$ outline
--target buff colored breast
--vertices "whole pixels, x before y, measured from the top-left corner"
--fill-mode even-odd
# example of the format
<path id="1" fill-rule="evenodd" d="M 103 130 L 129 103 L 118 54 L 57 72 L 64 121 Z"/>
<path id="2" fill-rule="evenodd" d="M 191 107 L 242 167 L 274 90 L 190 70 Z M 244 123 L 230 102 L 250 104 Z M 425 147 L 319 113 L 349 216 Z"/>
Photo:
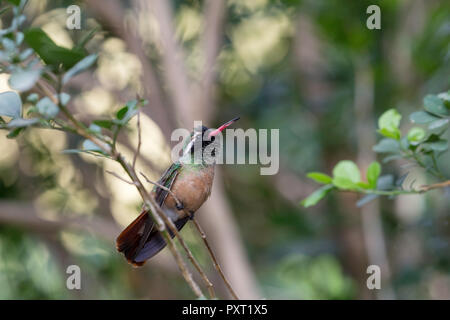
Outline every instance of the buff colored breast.
<path id="1" fill-rule="evenodd" d="M 212 166 L 200 169 L 187 167 L 182 168 L 172 186 L 172 191 L 181 202 L 183 203 L 185 210 L 192 213 L 197 211 L 200 206 L 205 202 L 210 195 L 214 176 L 214 167 Z M 172 196 L 169 194 L 164 204 L 169 208 L 176 208 L 176 203 Z"/>

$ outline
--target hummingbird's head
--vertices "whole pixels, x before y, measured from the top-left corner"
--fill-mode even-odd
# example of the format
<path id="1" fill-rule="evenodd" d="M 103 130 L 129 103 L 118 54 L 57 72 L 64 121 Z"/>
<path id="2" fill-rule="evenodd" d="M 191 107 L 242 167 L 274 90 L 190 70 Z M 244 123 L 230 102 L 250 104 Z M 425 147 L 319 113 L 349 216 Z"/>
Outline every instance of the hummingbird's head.
<path id="1" fill-rule="evenodd" d="M 190 135 L 190 139 L 184 149 L 184 156 L 190 155 L 194 155 L 195 151 L 198 150 L 202 152 L 200 154 L 203 158 L 203 153 L 208 146 L 212 144 L 216 141 L 216 137 L 225 129 L 239 119 L 239 117 L 237 117 L 220 126 L 219 128 L 215 129 L 210 129 L 205 126 L 200 126 L 196 127 Z M 212 147 L 211 155 L 214 157 L 215 155 L 215 151 Z"/>

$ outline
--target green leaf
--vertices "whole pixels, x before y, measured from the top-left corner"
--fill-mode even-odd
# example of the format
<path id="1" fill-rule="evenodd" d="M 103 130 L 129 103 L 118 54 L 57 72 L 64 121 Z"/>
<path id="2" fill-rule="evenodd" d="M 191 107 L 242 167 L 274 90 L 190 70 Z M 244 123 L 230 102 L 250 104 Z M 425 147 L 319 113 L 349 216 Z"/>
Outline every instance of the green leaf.
<path id="1" fill-rule="evenodd" d="M 89 128 L 90 131 L 96 133 L 101 133 L 101 127 L 93 123 L 93 124 L 90 125 Z"/>
<path id="2" fill-rule="evenodd" d="M 8 128 L 15 128 L 26 127 L 34 124 L 39 122 L 39 119 L 35 118 L 29 119 L 17 118 L 12 120 L 7 124 Z"/>
<path id="3" fill-rule="evenodd" d="M 116 116 L 117 120 L 117 124 L 122 125 L 122 126 L 129 122 L 129 121 L 133 116 L 137 114 L 138 110 L 138 101 L 136 100 L 132 100 L 127 102 L 126 106 L 122 108 L 117 112 Z"/>
<path id="4" fill-rule="evenodd" d="M 396 128 L 400 125 L 400 121 L 402 118 L 401 114 L 396 110 L 394 109 L 389 109 L 382 114 L 378 120 L 378 126 L 380 129 L 385 128 L 389 129 Z"/>
<path id="5" fill-rule="evenodd" d="M 20 128 L 15 128 L 8 133 L 7 138 L 12 139 L 17 137 L 24 128 L 22 127 L 18 127 Z"/>
<path id="6" fill-rule="evenodd" d="M 333 186 L 334 184 L 337 188 L 345 190 L 356 190 L 359 188 L 358 183 L 360 181 L 356 182 L 356 183 L 349 179 L 344 177 L 334 177 L 333 180 Z"/>
<path id="7" fill-rule="evenodd" d="M 126 106 L 122 108 L 118 111 L 117 110 L 116 117 L 118 120 L 122 120 L 127 112 L 128 112 L 128 106 Z"/>
<path id="8" fill-rule="evenodd" d="M 409 130 L 407 137 L 408 140 L 411 144 L 416 145 L 418 144 L 425 138 L 426 134 L 425 130 L 419 127 L 414 127 Z"/>
<path id="9" fill-rule="evenodd" d="M 68 70 L 85 57 L 85 52 L 83 49 L 77 48 L 70 49 L 58 46 L 51 39 L 42 29 L 35 28 L 25 31 L 25 41 L 39 56 L 46 64 L 58 69 L 61 64 L 64 70 Z"/>
<path id="10" fill-rule="evenodd" d="M 449 91 L 440 93 L 439 95 L 438 93 L 438 97 L 443 100 L 446 107 L 450 109 L 450 89 Z"/>
<path id="11" fill-rule="evenodd" d="M 34 53 L 33 49 L 29 48 L 26 49 L 22 52 L 19 54 L 19 60 L 22 61 L 26 60 L 28 58 Z"/>
<path id="12" fill-rule="evenodd" d="M 69 94 L 62 92 L 59 96 L 59 102 L 61 105 L 66 106 L 70 100 L 70 98 L 71 98 Z"/>
<path id="13" fill-rule="evenodd" d="M 425 110 L 433 114 L 438 115 L 444 115 L 444 116 L 449 114 L 447 109 L 444 105 L 444 102 L 438 96 L 434 95 L 427 95 L 424 99 L 424 106 Z"/>
<path id="14" fill-rule="evenodd" d="M 6 91 L 8 92 L 0 93 L 0 115 L 7 116 L 13 118 L 20 118 L 22 113 L 22 103 L 19 95 L 15 92 L 11 91 Z"/>
<path id="15" fill-rule="evenodd" d="M 84 48 L 89 41 L 94 37 L 96 33 L 96 32 L 101 28 L 97 26 L 85 34 L 83 35 L 81 39 L 77 45 L 77 47 L 82 48 Z"/>
<path id="16" fill-rule="evenodd" d="M 426 144 L 434 151 L 446 151 L 448 148 L 448 144 L 447 140 L 438 140 L 440 141 L 433 142 Z"/>
<path id="17" fill-rule="evenodd" d="M 61 152 L 61 153 L 66 154 L 73 154 L 84 153 L 88 153 L 87 151 L 78 149 L 67 149 L 62 151 Z"/>
<path id="18" fill-rule="evenodd" d="M 412 144 L 410 142 L 407 137 L 406 135 L 406 137 L 402 137 L 400 140 L 400 147 L 402 150 L 406 150 L 410 148 Z"/>
<path id="19" fill-rule="evenodd" d="M 331 185 L 325 185 L 315 191 L 300 203 L 305 207 L 305 208 L 316 205 L 319 201 L 325 197 L 333 188 L 333 186 Z"/>
<path id="20" fill-rule="evenodd" d="M 387 137 L 396 139 L 400 139 L 401 134 L 399 128 L 401 117 L 397 110 L 393 109 L 389 109 L 381 115 L 378 121 L 379 132 L 383 135 Z"/>
<path id="21" fill-rule="evenodd" d="M 428 127 L 429 130 L 438 130 L 442 128 L 448 124 L 449 124 L 450 120 L 448 119 L 440 119 L 430 123 L 430 125 Z"/>
<path id="22" fill-rule="evenodd" d="M 371 185 L 365 182 L 359 181 L 361 182 L 359 182 L 355 185 L 363 189 L 370 189 L 372 188 Z"/>
<path id="23" fill-rule="evenodd" d="M 35 103 L 38 101 L 39 97 L 40 96 L 36 93 L 31 93 L 33 94 L 28 95 L 26 99 L 28 102 Z"/>
<path id="24" fill-rule="evenodd" d="M 334 167 L 333 172 L 333 178 L 343 178 L 347 179 L 355 184 L 361 180 L 359 168 L 357 166 L 353 161 L 348 160 L 344 160 L 342 161 L 341 161 Z"/>
<path id="25" fill-rule="evenodd" d="M 388 138 L 392 138 L 398 140 L 400 139 L 401 135 L 401 133 L 399 129 L 395 129 L 389 130 L 385 128 L 381 128 L 383 129 L 379 129 L 378 132 L 382 135 Z"/>
<path id="26" fill-rule="evenodd" d="M 50 119 L 54 118 L 59 112 L 59 109 L 57 105 L 51 101 L 48 97 L 43 97 L 36 105 L 36 107 L 39 113 L 43 115 L 45 118 Z"/>
<path id="27" fill-rule="evenodd" d="M 115 125 L 113 121 L 111 120 L 95 120 L 92 122 L 100 127 L 110 130 L 111 130 L 114 125 Z"/>
<path id="28" fill-rule="evenodd" d="M 98 55 L 97 54 L 93 54 L 86 57 L 77 63 L 69 70 L 65 73 L 62 80 L 63 84 L 67 83 L 71 78 L 80 73 L 84 71 L 93 65 L 97 59 Z"/>
<path id="29" fill-rule="evenodd" d="M 103 154 L 103 150 L 98 146 L 96 144 L 89 140 L 85 140 L 82 145 L 83 151 L 89 151 L 98 153 Z"/>
<path id="30" fill-rule="evenodd" d="M 356 205 L 358 206 L 356 207 L 361 207 L 370 202 L 378 198 L 379 196 L 380 195 L 372 194 L 367 194 L 357 201 Z"/>
<path id="31" fill-rule="evenodd" d="M 432 122 L 441 119 L 427 112 L 423 111 L 418 111 L 411 114 L 410 117 L 411 122 L 419 124 L 424 124 Z"/>
<path id="32" fill-rule="evenodd" d="M 397 140 L 386 138 L 388 139 L 382 139 L 378 144 L 373 147 L 373 151 L 377 152 L 378 153 L 398 153 L 400 150 L 400 145 L 398 141 Z"/>
<path id="33" fill-rule="evenodd" d="M 322 184 L 328 184 L 332 182 L 332 178 L 329 176 L 325 174 L 318 172 L 311 172 L 307 174 L 307 177 L 314 180 L 315 181 Z"/>
<path id="34" fill-rule="evenodd" d="M 393 160 L 403 159 L 403 156 L 400 154 L 395 154 L 391 155 L 384 157 L 382 161 L 383 163 L 387 163 Z"/>
<path id="35" fill-rule="evenodd" d="M 429 135 L 425 141 L 425 142 L 429 143 L 430 142 L 435 142 L 440 140 L 440 139 L 439 135 L 438 135 L 434 133 L 433 133 Z"/>
<path id="36" fill-rule="evenodd" d="M 13 52 L 15 50 L 16 46 L 15 42 L 12 40 L 8 38 L 3 38 L 1 41 L 2 45 L 7 52 Z"/>
<path id="37" fill-rule="evenodd" d="M 369 184 L 372 189 L 375 189 L 377 184 L 378 178 L 381 172 L 381 165 L 377 162 L 375 161 L 370 164 L 367 170 L 367 179 Z"/>
<path id="38" fill-rule="evenodd" d="M 22 0 L 7 0 L 7 1 L 16 6 L 19 6 L 21 1 Z"/>
<path id="39" fill-rule="evenodd" d="M 382 190 L 388 190 L 393 188 L 394 186 L 394 179 L 393 175 L 383 175 L 378 178 L 377 185 L 377 189 Z"/>
<path id="40" fill-rule="evenodd" d="M 39 80 L 42 70 L 40 69 L 18 69 L 12 73 L 9 79 L 9 84 L 11 88 L 21 92 L 26 91 L 34 87 L 35 83 Z"/>
<path id="41" fill-rule="evenodd" d="M 24 38 L 24 34 L 21 32 L 17 32 L 16 35 L 16 45 L 20 45 L 22 42 Z"/>

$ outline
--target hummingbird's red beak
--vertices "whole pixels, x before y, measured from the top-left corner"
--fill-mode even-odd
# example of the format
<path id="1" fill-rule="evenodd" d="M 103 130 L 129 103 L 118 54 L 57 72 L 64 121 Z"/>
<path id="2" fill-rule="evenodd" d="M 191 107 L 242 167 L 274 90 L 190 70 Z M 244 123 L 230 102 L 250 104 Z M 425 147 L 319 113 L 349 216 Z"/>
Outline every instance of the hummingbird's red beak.
<path id="1" fill-rule="evenodd" d="M 220 126 L 220 127 L 215 130 L 211 132 L 210 133 L 208 137 L 211 138 L 213 136 L 215 136 L 221 132 L 226 128 L 241 118 L 239 117 L 237 117 L 233 119 Z"/>

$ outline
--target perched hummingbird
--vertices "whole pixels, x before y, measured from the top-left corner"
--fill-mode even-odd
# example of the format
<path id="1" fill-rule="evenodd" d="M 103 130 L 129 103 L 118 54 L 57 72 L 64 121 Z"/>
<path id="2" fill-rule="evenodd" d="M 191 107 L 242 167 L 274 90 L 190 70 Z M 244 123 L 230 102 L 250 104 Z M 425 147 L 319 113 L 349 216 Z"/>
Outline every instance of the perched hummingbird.
<path id="1" fill-rule="evenodd" d="M 175 199 L 168 191 L 156 186 L 152 190 L 152 195 L 163 211 L 174 223 L 179 231 L 208 198 L 211 192 L 214 175 L 214 161 L 203 155 L 205 148 L 214 142 L 216 136 L 226 128 L 239 119 L 239 116 L 227 122 L 214 131 L 204 126 L 195 128 L 183 149 L 183 155 L 167 169 L 157 183 L 167 188 L 173 193 L 180 202 L 178 206 Z M 136 266 L 141 266 L 165 247 L 165 241 L 155 226 L 147 210 L 145 210 L 116 238 L 116 246 L 118 251 L 123 253 L 128 262 Z M 175 235 L 169 230 L 172 237 Z M 199 147 L 201 152 L 197 152 Z M 211 155 L 214 156 L 214 150 Z"/>

